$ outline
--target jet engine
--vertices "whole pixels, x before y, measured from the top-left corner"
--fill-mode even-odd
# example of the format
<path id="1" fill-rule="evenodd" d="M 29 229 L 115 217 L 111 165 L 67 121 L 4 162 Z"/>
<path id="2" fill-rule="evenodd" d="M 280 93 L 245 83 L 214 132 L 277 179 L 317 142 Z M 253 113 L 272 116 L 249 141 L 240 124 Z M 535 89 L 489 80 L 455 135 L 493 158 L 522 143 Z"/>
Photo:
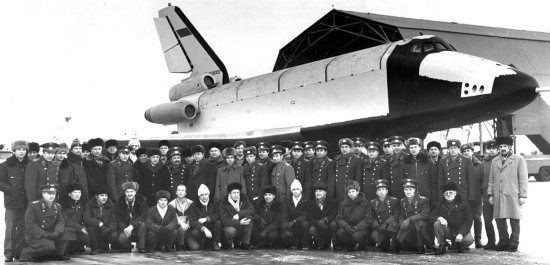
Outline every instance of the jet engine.
<path id="1" fill-rule="evenodd" d="M 144 115 L 146 120 L 152 123 L 163 124 L 173 124 L 178 123 L 185 120 L 192 120 L 199 114 L 198 101 L 198 97 L 196 97 L 197 101 L 193 102 L 185 100 L 181 100 L 173 102 L 168 103 L 164 103 L 150 108 L 146 111 Z"/>
<path id="2" fill-rule="evenodd" d="M 169 98 L 171 102 L 176 101 L 184 97 L 198 93 L 217 86 L 216 80 L 210 73 L 204 73 L 199 75 L 190 77 L 186 79 L 182 80 L 182 82 L 172 87 L 169 92 Z"/>

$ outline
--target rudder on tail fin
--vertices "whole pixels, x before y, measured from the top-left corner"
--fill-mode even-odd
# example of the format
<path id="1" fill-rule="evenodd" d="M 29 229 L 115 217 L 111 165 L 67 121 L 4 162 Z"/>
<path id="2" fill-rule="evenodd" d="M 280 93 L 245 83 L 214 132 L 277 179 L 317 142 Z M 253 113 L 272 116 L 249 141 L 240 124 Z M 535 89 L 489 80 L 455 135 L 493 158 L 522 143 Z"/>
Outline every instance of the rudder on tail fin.
<path id="1" fill-rule="evenodd" d="M 217 84 L 225 84 L 229 82 L 228 73 L 223 63 L 180 9 L 174 6 L 169 6 L 159 11 L 159 18 L 154 18 L 155 23 L 168 68 L 170 73 L 187 73 L 192 72 L 191 76 L 207 73 L 213 76 Z"/>

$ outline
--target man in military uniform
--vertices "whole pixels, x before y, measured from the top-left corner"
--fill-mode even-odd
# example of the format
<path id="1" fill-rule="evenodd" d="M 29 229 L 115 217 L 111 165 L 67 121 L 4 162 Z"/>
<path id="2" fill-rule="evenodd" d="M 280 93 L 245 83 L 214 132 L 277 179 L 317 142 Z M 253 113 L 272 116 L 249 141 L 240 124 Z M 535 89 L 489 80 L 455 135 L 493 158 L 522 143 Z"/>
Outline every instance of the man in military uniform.
<path id="1" fill-rule="evenodd" d="M 59 145 L 55 143 L 46 143 L 41 146 L 43 149 L 43 155 L 38 160 L 29 162 L 25 171 L 25 189 L 28 203 L 32 203 L 40 198 L 42 192 L 41 187 L 45 185 L 54 184 L 59 185 L 58 176 L 58 167 L 54 165 L 53 161 L 55 156 L 55 153 Z"/>
<path id="2" fill-rule="evenodd" d="M 393 154 L 393 150 L 391 144 L 391 143 L 388 138 L 385 138 L 380 141 L 380 144 L 383 148 L 383 154 L 380 156 L 387 161 L 389 161 L 390 158 Z"/>
<path id="3" fill-rule="evenodd" d="M 364 146 L 366 142 L 366 139 L 362 137 L 353 137 L 352 139 L 354 144 L 353 148 L 353 152 L 356 157 L 361 159 L 362 160 L 368 158 L 368 156 L 365 152 L 364 154 Z"/>
<path id="4" fill-rule="evenodd" d="M 458 187 L 458 192 L 464 200 L 469 200 L 473 199 L 470 195 L 470 188 L 469 184 L 473 175 L 473 165 L 471 159 L 465 157 L 460 154 L 460 149 L 461 145 L 460 140 L 452 139 L 447 141 L 447 146 L 449 150 L 449 155 L 442 158 L 440 161 L 438 172 L 438 186 L 440 186 L 451 181 L 456 183 Z M 439 198 L 433 198 L 437 200 Z"/>
<path id="5" fill-rule="evenodd" d="M 308 162 L 314 159 L 315 157 L 315 142 L 311 141 L 308 141 L 304 142 L 304 159 Z"/>
<path id="6" fill-rule="evenodd" d="M 385 252 L 391 250 L 392 252 L 397 250 L 397 232 L 399 228 L 399 224 L 400 208 L 399 201 L 396 197 L 387 196 L 389 183 L 386 179 L 378 179 L 374 181 L 373 185 L 376 191 L 378 198 L 370 200 L 369 204 L 370 214 L 372 217 L 372 223 L 370 224 L 372 228 L 372 232 L 371 236 L 373 241 L 376 242 L 378 248 Z M 390 238 L 391 240 L 391 246 L 390 243 Z"/>
<path id="7" fill-rule="evenodd" d="M 472 143 L 468 143 L 461 146 L 461 151 L 464 157 L 468 158 L 472 160 L 473 168 L 473 174 L 469 181 L 469 193 L 470 198 L 468 198 L 471 208 L 473 217 L 475 245 L 475 248 L 484 248 L 483 244 L 481 243 L 482 225 L 481 217 L 482 213 L 482 192 L 483 172 L 483 168 L 481 163 L 474 154 L 474 147 Z"/>
<path id="8" fill-rule="evenodd" d="M 169 156 L 168 158 L 167 154 L 171 146 L 170 142 L 166 140 L 162 140 L 158 142 L 158 147 L 161 153 L 161 155 L 160 162 L 163 164 L 161 165 L 166 165 L 169 161 Z"/>
<path id="9" fill-rule="evenodd" d="M 260 142 L 256 144 L 258 155 L 259 160 L 258 162 L 262 165 L 266 167 L 267 173 L 269 177 L 273 171 L 273 167 L 276 165 L 275 164 L 269 156 L 271 147 L 269 143 L 265 142 Z"/>
<path id="10" fill-rule="evenodd" d="M 105 141 L 105 150 L 106 148 L 105 157 L 106 157 L 111 161 L 115 160 L 118 156 L 117 153 L 119 144 L 117 140 L 113 139 L 108 139 L 110 140 Z"/>
<path id="11" fill-rule="evenodd" d="M 189 194 L 188 193 L 188 198 L 194 201 L 198 201 L 199 199 L 197 192 L 201 184 L 206 185 L 212 193 L 210 194 L 214 199 L 215 193 L 217 168 L 216 165 L 209 163 L 207 159 L 204 159 L 205 148 L 201 145 L 196 145 L 191 148 L 191 152 L 194 158 L 194 163 L 192 164 L 188 175 L 187 185 Z"/>
<path id="12" fill-rule="evenodd" d="M 304 193 L 307 194 L 314 192 L 313 185 L 317 183 L 324 183 L 326 188 L 327 182 L 333 168 L 333 160 L 327 157 L 328 143 L 322 140 L 315 141 L 315 147 L 316 157 L 308 163 L 310 163 L 308 172 L 309 176 L 306 177 L 306 181 L 304 184 Z M 311 194 L 308 199 L 312 199 L 315 194 Z"/>
<path id="13" fill-rule="evenodd" d="M 123 183 L 131 181 L 135 181 L 136 177 L 134 175 L 133 163 L 129 159 L 131 147 L 123 146 L 117 147 L 118 157 L 109 163 L 107 170 L 107 179 L 109 190 L 109 196 L 113 201 L 116 204 L 124 192 L 122 188 Z"/>
<path id="14" fill-rule="evenodd" d="M 51 184 L 41 186 L 42 199 L 32 202 L 29 206 L 25 214 L 25 227 L 26 225 L 25 239 L 27 246 L 22 251 L 20 261 L 30 261 L 43 260 L 47 258 L 52 258 L 55 260 L 69 260 L 70 258 L 64 255 L 68 242 L 60 239 L 65 227 L 65 221 L 62 206 L 54 201 L 56 197 L 57 189 L 57 185 Z"/>
<path id="15" fill-rule="evenodd" d="M 278 193 L 276 197 L 283 203 L 287 198 L 291 198 L 291 185 L 295 178 L 295 174 L 294 170 L 291 165 L 286 162 L 283 157 L 285 150 L 281 145 L 275 145 L 271 147 L 272 158 L 275 165 L 270 175 L 270 185 L 276 186 Z"/>
<path id="16" fill-rule="evenodd" d="M 208 157 L 209 162 L 214 164 L 219 168 L 224 167 L 225 163 L 224 157 L 223 157 L 221 152 L 222 148 L 221 144 L 217 143 L 211 143 L 208 147 L 209 151 L 209 159 Z"/>
<path id="17" fill-rule="evenodd" d="M 295 172 L 295 177 L 302 183 L 310 182 L 309 180 L 305 181 L 309 173 L 309 169 L 308 164 L 303 155 L 303 142 L 299 141 L 293 141 L 291 149 L 292 158 L 290 164 L 293 168 Z M 308 194 L 304 193 L 305 197 L 310 199 L 310 191 L 308 188 L 307 193 Z"/>
<path id="18" fill-rule="evenodd" d="M 245 157 L 244 152 L 243 152 L 246 145 L 247 144 L 243 141 L 238 141 L 234 144 L 233 148 L 235 148 L 236 153 L 235 160 L 235 164 L 241 166 L 242 166 L 247 163 Z"/>
<path id="19" fill-rule="evenodd" d="M 260 197 L 261 189 L 264 187 L 269 185 L 269 176 L 265 167 L 259 163 L 256 159 L 256 147 L 252 146 L 253 147 L 246 147 L 243 151 L 247 161 L 247 164 L 244 165 L 244 172 L 243 176 L 245 180 L 246 184 L 246 194 L 250 198 L 254 204 Z"/>
<path id="20" fill-rule="evenodd" d="M 339 139 L 339 145 L 341 153 L 334 158 L 334 167 L 328 179 L 329 196 L 336 199 L 338 203 L 344 200 L 346 197 L 345 183 L 348 181 L 356 181 L 362 176 L 361 159 L 355 157 L 352 151 L 353 141 L 348 138 Z"/>
<path id="21" fill-rule="evenodd" d="M 400 199 L 400 208 L 399 229 L 397 237 L 400 246 L 406 249 L 416 249 L 418 254 L 424 254 L 426 250 L 425 247 L 425 240 L 428 239 L 426 227 L 426 219 L 428 218 L 430 211 L 430 202 L 428 198 L 421 196 L 416 193 L 417 181 L 413 179 L 403 179 L 402 184 L 404 190 L 405 198 Z"/>
<path id="22" fill-rule="evenodd" d="M 186 181 L 185 180 L 185 175 L 186 171 L 182 163 L 182 148 L 178 147 L 173 147 L 168 150 L 167 155 L 169 162 L 165 165 L 168 169 L 170 181 L 170 188 L 169 192 L 172 194 L 172 198 L 176 198 L 177 189 L 179 185 L 184 185 Z"/>
<path id="23" fill-rule="evenodd" d="M 366 142 L 366 146 L 368 157 L 362 161 L 362 177 L 359 183 L 361 184 L 362 190 L 368 200 L 372 200 L 378 197 L 375 187 L 375 181 L 381 179 L 389 179 L 389 168 L 385 159 L 379 157 L 379 153 L 382 148 L 380 144 L 374 141 Z"/>
<path id="24" fill-rule="evenodd" d="M 389 169 L 389 176 L 388 180 L 390 185 L 389 184 L 390 195 L 399 199 L 404 198 L 403 189 L 401 185 L 401 181 L 405 178 L 405 174 L 403 166 L 404 160 L 404 153 L 402 150 L 404 147 L 404 138 L 400 136 L 392 136 L 385 141 L 391 145 L 392 155 L 387 158 Z"/>
<path id="25" fill-rule="evenodd" d="M 24 170 L 29 161 L 26 156 L 29 146 L 26 141 L 15 141 L 12 145 L 13 156 L 9 157 L 6 161 L 0 164 L 0 189 L 4 194 L 5 217 L 4 252 L 6 262 L 10 262 L 19 257 L 24 241 L 24 218 L 27 205 L 25 194 L 24 180 Z"/>
<path id="26" fill-rule="evenodd" d="M 82 203 L 86 203 L 89 198 L 88 185 L 84 168 L 83 164 L 82 151 L 82 145 L 78 139 L 72 141 L 69 153 L 67 154 L 67 158 L 66 160 L 67 166 L 65 170 L 63 170 L 63 165 L 60 166 L 59 176 L 62 181 L 61 185 L 63 186 L 66 192 L 68 187 L 73 184 L 79 184 L 82 186 L 81 193 L 81 199 Z M 60 201 L 64 198 L 60 196 Z M 65 202 L 60 202 L 63 204 Z"/>

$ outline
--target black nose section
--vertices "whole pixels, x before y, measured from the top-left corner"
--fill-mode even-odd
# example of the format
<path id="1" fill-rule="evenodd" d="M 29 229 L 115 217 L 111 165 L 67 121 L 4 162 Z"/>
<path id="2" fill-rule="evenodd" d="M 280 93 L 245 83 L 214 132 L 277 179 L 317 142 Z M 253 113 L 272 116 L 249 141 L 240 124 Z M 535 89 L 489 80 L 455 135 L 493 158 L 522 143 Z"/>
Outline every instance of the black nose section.
<path id="1" fill-rule="evenodd" d="M 529 74 L 516 70 L 514 71 L 518 72 L 514 75 L 507 75 L 496 77 L 493 86 L 493 97 L 496 101 L 495 103 L 500 105 L 503 104 L 509 108 L 520 108 L 532 102 L 536 98 L 538 94 L 536 90 L 539 86 L 537 80 Z"/>

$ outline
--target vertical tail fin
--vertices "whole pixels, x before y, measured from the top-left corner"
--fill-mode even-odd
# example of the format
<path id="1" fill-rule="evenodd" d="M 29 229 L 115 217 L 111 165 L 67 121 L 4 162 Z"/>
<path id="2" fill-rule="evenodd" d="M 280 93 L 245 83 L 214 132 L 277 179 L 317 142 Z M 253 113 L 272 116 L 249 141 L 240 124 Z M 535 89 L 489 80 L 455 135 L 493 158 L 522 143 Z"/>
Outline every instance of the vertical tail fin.
<path id="1" fill-rule="evenodd" d="M 155 23 L 165 57 L 169 72 L 174 73 L 187 73 L 192 72 L 191 76 L 206 73 L 212 74 L 217 84 L 224 84 L 229 82 L 227 70 L 222 62 L 196 29 L 189 20 L 177 6 L 169 6 L 159 11 L 159 18 L 154 18 Z"/>

